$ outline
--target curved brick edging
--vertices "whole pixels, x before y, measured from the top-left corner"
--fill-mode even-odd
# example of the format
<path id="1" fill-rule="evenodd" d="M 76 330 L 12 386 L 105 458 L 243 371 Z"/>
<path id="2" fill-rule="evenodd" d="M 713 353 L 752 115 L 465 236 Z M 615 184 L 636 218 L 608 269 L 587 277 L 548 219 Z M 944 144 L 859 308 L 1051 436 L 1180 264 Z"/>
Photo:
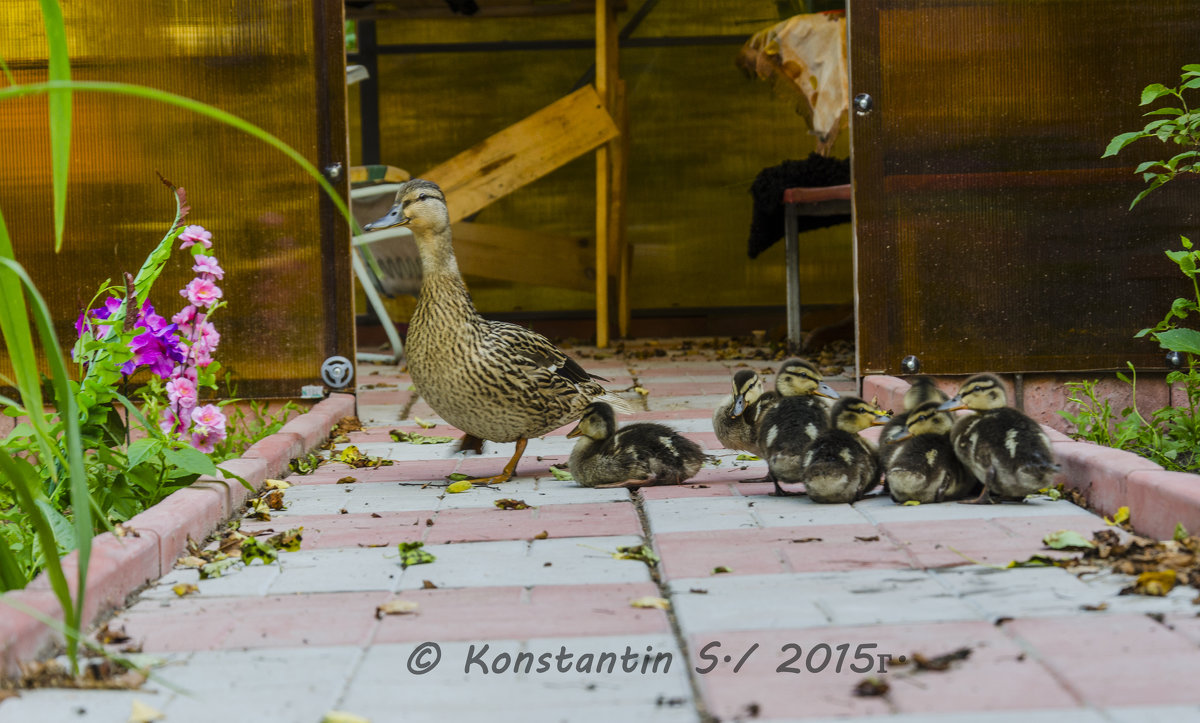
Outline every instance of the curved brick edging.
<path id="1" fill-rule="evenodd" d="M 1160 466 L 1136 454 L 1070 438 L 1039 420 L 1051 439 L 1057 459 L 1063 470 L 1056 478 L 1067 488 L 1080 491 L 1093 511 L 1110 516 L 1122 506 L 1129 507 L 1131 524 L 1138 533 L 1159 540 L 1171 539 L 1178 523 L 1192 533 L 1200 533 L 1200 475 L 1167 471 Z M 904 392 L 911 386 L 902 379 L 885 375 L 863 376 L 863 398 L 876 397 L 883 408 L 902 409 Z"/>
<path id="2" fill-rule="evenodd" d="M 119 538 L 107 532 L 93 538 L 84 614 L 85 628 L 102 615 L 124 604 L 128 595 L 168 573 L 185 548 L 189 537 L 200 542 L 239 510 L 251 493 L 240 482 L 204 476 L 131 519 L 125 527 L 138 535 Z M 222 468 L 243 478 L 258 491 L 266 479 L 285 475 L 291 460 L 305 454 L 325 441 L 332 427 L 343 418 L 356 414 L 356 398 L 349 394 L 333 394 L 283 426 L 280 431 L 253 444 L 240 458 L 221 463 Z M 32 617 L 5 603 L 0 606 L 0 674 L 10 676 L 19 673 L 18 662 L 32 660 L 63 639 L 59 634 Z M 25 589 L 3 595 L 24 604 L 60 622 L 63 615 L 44 572 L 38 575 Z M 71 589 L 75 589 L 77 553 L 73 552 L 62 559 L 63 568 Z"/>

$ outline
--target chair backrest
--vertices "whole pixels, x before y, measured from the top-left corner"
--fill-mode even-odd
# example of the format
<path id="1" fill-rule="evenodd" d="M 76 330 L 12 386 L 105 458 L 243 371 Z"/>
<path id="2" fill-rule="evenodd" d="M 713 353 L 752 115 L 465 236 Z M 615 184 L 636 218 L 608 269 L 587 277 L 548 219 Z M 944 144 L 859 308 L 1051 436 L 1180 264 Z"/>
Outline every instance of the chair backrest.
<path id="1" fill-rule="evenodd" d="M 361 256 L 377 291 L 388 296 L 403 294 L 416 295 L 420 290 L 422 275 L 419 255 L 410 230 L 403 226 L 355 235 L 352 243 Z M 359 226 L 381 218 L 390 208 L 401 185 L 398 181 L 407 180 L 408 174 L 393 167 L 381 166 L 355 167 L 351 173 L 351 212 Z"/>

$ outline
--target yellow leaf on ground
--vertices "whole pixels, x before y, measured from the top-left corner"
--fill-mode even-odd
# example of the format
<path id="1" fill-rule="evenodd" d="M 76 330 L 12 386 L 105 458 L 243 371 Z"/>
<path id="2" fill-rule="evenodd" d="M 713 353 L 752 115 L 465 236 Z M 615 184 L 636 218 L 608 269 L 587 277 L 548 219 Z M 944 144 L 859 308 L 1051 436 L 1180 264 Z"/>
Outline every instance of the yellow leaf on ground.
<path id="1" fill-rule="evenodd" d="M 165 719 L 165 715 L 159 711 L 141 702 L 135 698 L 132 702 L 132 708 L 128 723 L 148 723 Z"/>
<path id="2" fill-rule="evenodd" d="M 1126 506 L 1121 506 L 1116 512 L 1111 519 L 1106 516 L 1103 518 L 1108 525 L 1119 526 L 1130 521 L 1130 509 Z"/>
<path id="3" fill-rule="evenodd" d="M 1141 573 L 1137 578 L 1133 586 L 1122 591 L 1122 593 L 1131 593 L 1152 596 L 1164 596 L 1172 590 L 1176 583 L 1176 570 L 1165 570 L 1163 571 L 1152 571 Z"/>
<path id="4" fill-rule="evenodd" d="M 269 490 L 282 490 L 290 488 L 291 484 L 281 479 L 267 479 L 264 483 L 265 488 Z"/>
<path id="5" fill-rule="evenodd" d="M 646 596 L 644 597 L 636 598 L 630 601 L 630 606 L 636 608 L 649 608 L 665 610 L 670 609 L 670 602 L 662 597 Z"/>
<path id="6" fill-rule="evenodd" d="M 446 489 L 447 493 L 455 494 L 465 492 L 473 488 L 473 484 L 469 481 L 465 480 L 460 480 L 449 485 Z"/>
<path id="7" fill-rule="evenodd" d="M 189 556 L 180 557 L 176 562 L 176 566 L 191 568 L 198 568 L 203 566 L 207 562 L 204 559 L 196 556 L 189 555 Z"/>
<path id="8" fill-rule="evenodd" d="M 195 584 L 185 583 L 180 583 L 173 586 L 172 589 L 179 597 L 183 597 L 187 595 L 199 592 L 199 588 Z"/>
<path id="9" fill-rule="evenodd" d="M 423 420 L 418 417 L 413 416 L 414 422 L 420 427 L 425 429 L 429 429 L 435 427 L 437 423 Z"/>
<path id="10" fill-rule="evenodd" d="M 320 723 L 370 723 L 369 719 L 347 712 L 334 710 L 326 713 L 322 718 Z"/>
<path id="11" fill-rule="evenodd" d="M 381 618 L 385 615 L 404 615 L 416 613 L 419 607 L 418 603 L 414 601 L 401 599 L 394 599 L 377 606 L 376 617 Z"/>

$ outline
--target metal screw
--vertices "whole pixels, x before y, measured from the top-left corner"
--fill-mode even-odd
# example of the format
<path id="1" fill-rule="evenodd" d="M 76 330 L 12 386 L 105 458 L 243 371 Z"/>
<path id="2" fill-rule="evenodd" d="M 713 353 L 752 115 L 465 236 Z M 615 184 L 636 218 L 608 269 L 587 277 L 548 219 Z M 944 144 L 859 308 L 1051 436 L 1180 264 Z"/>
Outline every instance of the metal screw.
<path id="1" fill-rule="evenodd" d="M 872 96 L 866 93 L 858 93 L 853 100 L 853 105 L 856 115 L 865 116 L 873 110 L 874 105 L 874 101 Z"/>
<path id="2" fill-rule="evenodd" d="M 914 355 L 906 355 L 901 361 L 901 367 L 907 374 L 916 374 L 920 369 L 921 364 L 919 359 Z"/>
<path id="3" fill-rule="evenodd" d="M 1165 355 L 1166 364 L 1173 369 L 1178 369 L 1183 367 L 1185 361 L 1183 355 L 1178 351 L 1170 351 Z"/>
<path id="4" fill-rule="evenodd" d="M 343 164 L 339 162 L 336 162 L 324 167 L 323 173 L 328 181 L 333 182 L 339 181 L 343 172 Z"/>

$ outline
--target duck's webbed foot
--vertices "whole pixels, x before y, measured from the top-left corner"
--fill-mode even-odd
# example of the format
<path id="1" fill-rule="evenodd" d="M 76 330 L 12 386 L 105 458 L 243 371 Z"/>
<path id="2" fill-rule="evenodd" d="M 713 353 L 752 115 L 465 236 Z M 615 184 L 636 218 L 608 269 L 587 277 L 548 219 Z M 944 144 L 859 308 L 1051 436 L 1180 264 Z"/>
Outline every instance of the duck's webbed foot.
<path id="1" fill-rule="evenodd" d="M 472 484 L 479 485 L 487 485 L 503 483 L 509 480 L 514 473 L 518 462 L 527 445 L 527 439 L 521 438 L 517 440 L 515 452 L 500 474 L 489 477 L 474 478 L 469 480 Z M 479 438 L 470 437 L 474 440 Z"/>
<path id="2" fill-rule="evenodd" d="M 960 504 L 996 504 L 997 500 L 992 497 L 990 490 L 991 485 L 984 483 L 980 494 L 977 498 L 970 500 L 960 500 Z M 995 477 L 995 472 L 993 469 L 989 475 L 989 482 L 993 481 Z"/>

